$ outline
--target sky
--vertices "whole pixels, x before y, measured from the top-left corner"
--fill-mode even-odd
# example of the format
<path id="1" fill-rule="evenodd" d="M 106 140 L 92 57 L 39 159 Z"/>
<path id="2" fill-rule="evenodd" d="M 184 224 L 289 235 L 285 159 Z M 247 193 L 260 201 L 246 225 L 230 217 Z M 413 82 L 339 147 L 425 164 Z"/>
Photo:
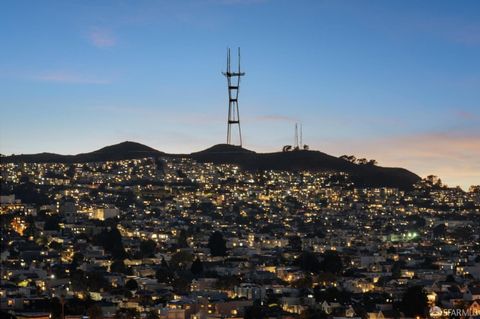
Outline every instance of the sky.
<path id="1" fill-rule="evenodd" d="M 449 186 L 459 185 L 464 188 L 480 184 L 480 1 L 405 0 L 401 1 L 313 0 L 201 0 L 189 1 L 119 0 L 45 1 L 8 0 L 0 2 L 0 154 L 49 152 L 72 154 L 86 152 L 127 140 L 139 142 L 169 153 L 191 153 L 225 141 L 228 104 L 226 80 L 221 74 L 225 67 L 226 48 L 242 48 L 242 67 L 246 73 L 241 83 L 239 101 L 244 147 L 260 152 L 280 151 L 283 145 L 293 143 L 295 123 L 303 123 L 303 141 L 313 149 L 335 155 L 351 154 L 377 160 L 381 166 L 404 167 L 422 176 L 437 175 Z"/>

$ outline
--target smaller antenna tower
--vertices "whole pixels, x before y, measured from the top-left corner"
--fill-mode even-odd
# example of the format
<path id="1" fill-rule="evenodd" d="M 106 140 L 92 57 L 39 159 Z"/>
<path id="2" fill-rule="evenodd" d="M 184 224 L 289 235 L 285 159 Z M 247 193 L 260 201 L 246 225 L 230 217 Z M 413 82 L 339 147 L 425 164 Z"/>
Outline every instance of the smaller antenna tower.
<path id="1" fill-rule="evenodd" d="M 294 141 L 293 146 L 291 145 L 286 145 L 282 148 L 283 152 L 296 151 L 305 150 L 309 150 L 309 146 L 305 144 L 303 144 L 303 126 L 304 125 L 300 124 L 300 132 L 298 123 L 295 123 Z"/>

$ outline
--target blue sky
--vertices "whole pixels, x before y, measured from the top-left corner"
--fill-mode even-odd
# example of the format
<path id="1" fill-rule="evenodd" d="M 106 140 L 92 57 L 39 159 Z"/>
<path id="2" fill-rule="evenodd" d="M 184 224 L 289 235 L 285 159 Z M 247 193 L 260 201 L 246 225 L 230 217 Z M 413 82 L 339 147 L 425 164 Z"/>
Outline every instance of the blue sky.
<path id="1" fill-rule="evenodd" d="M 225 141 L 227 108 L 226 80 L 220 73 L 225 67 L 226 47 L 242 47 L 242 65 L 247 74 L 243 80 L 239 100 L 245 147 L 258 151 L 278 151 L 283 145 L 292 143 L 294 122 L 303 122 L 304 142 L 316 149 L 335 155 L 350 154 L 377 159 L 381 165 L 405 167 L 421 175 L 437 174 L 451 185 L 480 185 L 480 1 L 360 1 L 214 0 L 178 1 L 29 1 L 3 1 L 0 5 L 0 152 L 4 154 L 41 152 L 80 153 L 125 140 L 134 140 L 167 152 L 191 152 Z"/>

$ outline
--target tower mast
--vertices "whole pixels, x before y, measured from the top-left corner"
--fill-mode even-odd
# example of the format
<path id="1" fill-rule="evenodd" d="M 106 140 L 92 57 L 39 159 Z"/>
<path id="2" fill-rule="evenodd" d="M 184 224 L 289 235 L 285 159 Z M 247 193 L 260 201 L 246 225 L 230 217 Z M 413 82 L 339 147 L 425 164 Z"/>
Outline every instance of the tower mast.
<path id="1" fill-rule="evenodd" d="M 234 144 L 232 141 L 232 125 L 238 125 L 238 131 L 239 145 L 242 146 L 242 137 L 241 132 L 239 111 L 238 100 L 240 80 L 241 76 L 245 76 L 245 72 L 241 72 L 240 63 L 240 48 L 238 48 L 238 71 L 236 72 L 231 70 L 231 62 L 230 48 L 227 49 L 227 67 L 226 72 L 221 72 L 227 79 L 228 90 L 229 104 L 228 108 L 227 131 L 227 144 Z"/>

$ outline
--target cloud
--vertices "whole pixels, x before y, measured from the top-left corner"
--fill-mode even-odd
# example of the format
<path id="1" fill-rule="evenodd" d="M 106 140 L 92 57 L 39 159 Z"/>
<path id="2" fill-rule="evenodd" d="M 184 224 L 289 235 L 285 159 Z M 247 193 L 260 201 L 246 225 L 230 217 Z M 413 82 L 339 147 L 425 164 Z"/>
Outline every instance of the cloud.
<path id="1" fill-rule="evenodd" d="M 454 112 L 454 115 L 462 120 L 467 121 L 475 121 L 480 120 L 480 115 L 468 111 L 464 111 L 460 110 Z"/>
<path id="2" fill-rule="evenodd" d="M 70 73 L 72 72 L 58 71 L 54 71 L 52 72 L 48 72 L 33 76 L 32 78 L 37 81 L 52 82 L 64 83 L 71 84 L 109 84 L 110 82 L 109 80 L 78 74 Z"/>
<path id="3" fill-rule="evenodd" d="M 117 41 L 115 37 L 110 30 L 104 28 L 100 28 L 96 27 L 91 29 L 88 35 L 88 39 L 91 44 L 99 48 L 101 48 L 112 47 L 116 45 Z"/>
<path id="4" fill-rule="evenodd" d="M 252 119 L 255 121 L 262 121 L 281 122 L 299 122 L 299 120 L 295 118 L 290 116 L 278 115 L 273 114 L 271 115 L 265 115 L 257 116 Z"/>

